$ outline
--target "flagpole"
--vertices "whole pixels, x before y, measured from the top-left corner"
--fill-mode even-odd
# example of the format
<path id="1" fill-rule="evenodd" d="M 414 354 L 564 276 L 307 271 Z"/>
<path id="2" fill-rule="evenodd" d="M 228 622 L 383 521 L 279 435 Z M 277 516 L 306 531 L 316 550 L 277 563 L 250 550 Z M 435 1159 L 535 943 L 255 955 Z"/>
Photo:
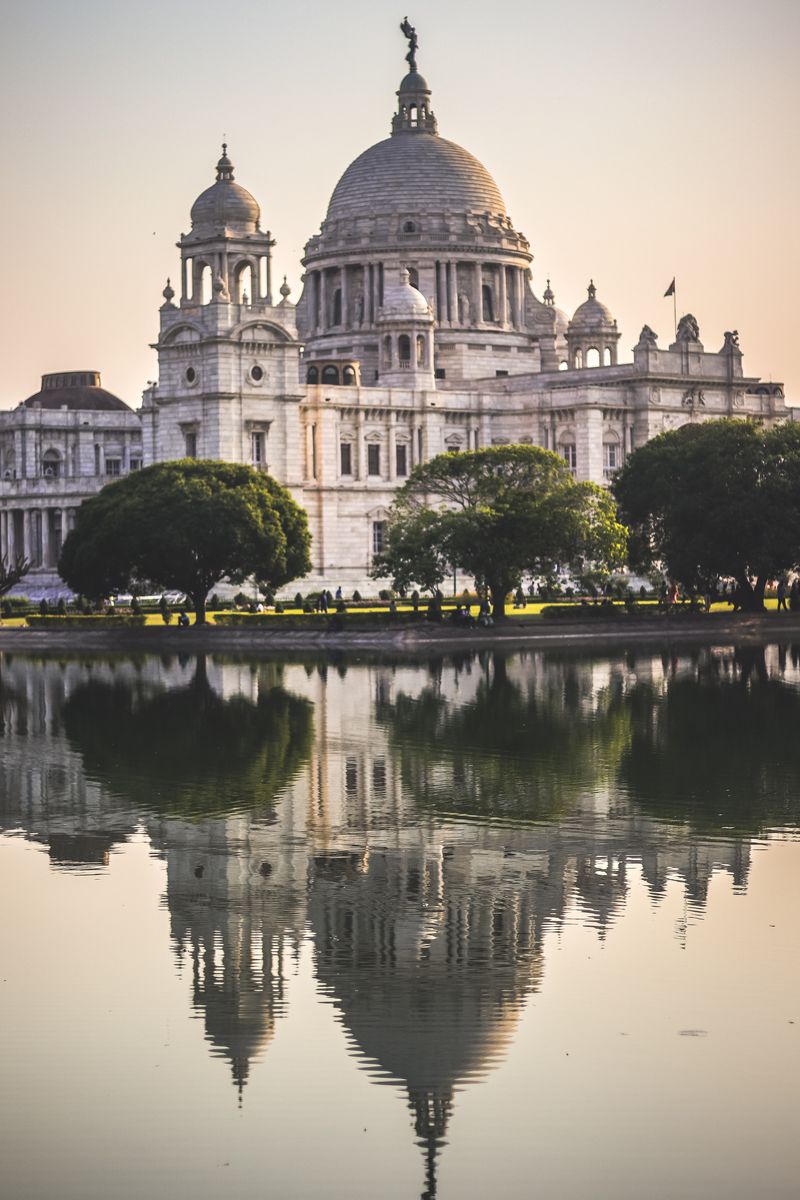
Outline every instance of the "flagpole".
<path id="1" fill-rule="evenodd" d="M 673 298 L 674 320 L 674 331 L 675 337 L 677 340 L 677 306 L 676 291 L 676 287 L 673 287 Z"/>

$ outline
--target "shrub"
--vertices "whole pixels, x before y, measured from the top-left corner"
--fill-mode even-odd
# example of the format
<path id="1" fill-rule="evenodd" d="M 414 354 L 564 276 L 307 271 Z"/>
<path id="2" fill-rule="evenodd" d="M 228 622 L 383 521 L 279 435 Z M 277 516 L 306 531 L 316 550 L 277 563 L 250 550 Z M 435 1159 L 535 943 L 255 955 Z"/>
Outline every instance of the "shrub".
<path id="1" fill-rule="evenodd" d="M 167 604 L 161 607 L 161 614 L 164 625 L 169 625 L 172 619 L 172 613 Z"/>
<path id="2" fill-rule="evenodd" d="M 56 611 L 58 615 L 66 615 L 66 611 L 67 612 L 65 599 L 61 597 L 57 600 Z"/>
<path id="3" fill-rule="evenodd" d="M 47 600 L 44 597 L 39 604 L 39 614 L 43 616 L 48 615 L 49 611 L 49 605 Z"/>
<path id="4" fill-rule="evenodd" d="M 392 599 L 394 594 L 391 590 L 387 589 L 381 589 L 379 592 L 379 599 L 384 602 L 388 602 Z"/>
<path id="5" fill-rule="evenodd" d="M 345 600 L 339 600 L 336 604 L 336 612 L 340 614 L 344 614 L 347 610 Z"/>
<path id="6" fill-rule="evenodd" d="M 94 629 L 128 627 L 141 627 L 145 625 L 147 618 L 143 615 L 123 615 L 116 616 L 95 614 L 90 616 L 71 614 L 64 616 L 55 614 L 27 616 L 26 623 L 31 628 L 54 630 L 63 629 Z"/>
<path id="7" fill-rule="evenodd" d="M 284 605 L 280 601 L 276 601 L 274 605 L 274 612 L 277 614 L 282 614 L 284 611 Z"/>
<path id="8" fill-rule="evenodd" d="M 354 590 L 352 598 L 354 603 L 358 603 L 362 601 L 362 597 L 358 589 Z"/>
<path id="9" fill-rule="evenodd" d="M 238 607 L 246 607 L 249 603 L 249 597 L 245 593 L 240 591 L 234 597 L 234 604 Z"/>
<path id="10" fill-rule="evenodd" d="M 216 592 L 211 595 L 210 601 L 207 604 L 207 610 L 213 611 L 217 611 L 222 608 L 222 604 L 220 598 Z"/>
<path id="11" fill-rule="evenodd" d="M 140 615 L 142 612 L 142 607 L 138 597 L 134 596 L 131 602 L 131 612 L 135 615 Z"/>
<path id="12" fill-rule="evenodd" d="M 293 603 L 295 608 L 302 609 L 303 607 L 303 597 L 301 592 L 297 592 L 294 597 Z"/>

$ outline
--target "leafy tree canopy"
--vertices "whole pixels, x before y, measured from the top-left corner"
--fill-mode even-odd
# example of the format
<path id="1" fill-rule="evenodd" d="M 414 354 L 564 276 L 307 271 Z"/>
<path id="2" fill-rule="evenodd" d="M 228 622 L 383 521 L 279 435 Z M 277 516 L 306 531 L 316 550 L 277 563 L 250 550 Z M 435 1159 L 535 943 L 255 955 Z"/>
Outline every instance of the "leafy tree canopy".
<path id="1" fill-rule="evenodd" d="M 79 508 L 75 529 L 66 538 L 59 563 L 59 574 L 75 592 L 97 597 L 146 583 L 156 587 L 182 590 L 190 598 L 200 624 L 205 620 L 205 603 L 209 590 L 223 577 L 237 583 L 252 575 L 260 583 L 276 588 L 308 572 L 310 539 L 305 512 L 275 480 L 244 465 L 186 459 L 154 465 L 110 484 Z"/>
<path id="2" fill-rule="evenodd" d="M 445 453 L 417 466 L 397 496 L 390 515 L 386 549 L 373 563 L 374 578 L 392 576 L 396 587 L 406 589 L 414 582 L 432 591 L 455 566 L 484 582 L 491 594 L 495 619 L 504 616 L 504 598 L 525 572 L 546 573 L 555 565 L 590 560 L 610 566 L 623 562 L 626 531 L 616 520 L 614 505 L 607 493 L 593 484 L 576 482 L 562 457 L 535 446 L 511 445 L 461 453 Z"/>
<path id="3" fill-rule="evenodd" d="M 631 528 L 630 552 L 635 566 L 647 567 L 656 561 L 662 563 L 672 578 L 689 588 L 705 588 L 721 577 L 733 577 L 738 583 L 745 608 L 762 609 L 765 583 L 800 564 L 800 427 L 789 423 L 768 429 L 750 422 L 728 419 L 689 425 L 658 436 L 633 453 L 615 478 L 613 489 L 620 506 L 620 516 Z"/>

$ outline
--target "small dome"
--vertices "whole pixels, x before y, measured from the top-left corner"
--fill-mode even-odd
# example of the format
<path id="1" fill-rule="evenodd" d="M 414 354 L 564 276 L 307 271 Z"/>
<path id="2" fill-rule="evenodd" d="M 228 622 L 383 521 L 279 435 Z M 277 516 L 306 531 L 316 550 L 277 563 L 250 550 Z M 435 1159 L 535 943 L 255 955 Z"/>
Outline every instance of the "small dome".
<path id="1" fill-rule="evenodd" d="M 407 74 L 400 83 L 399 92 L 400 96 L 411 93 L 430 92 L 429 86 L 426 80 L 417 71 L 412 71 Z"/>
<path id="2" fill-rule="evenodd" d="M 393 319 L 431 317 L 431 311 L 428 302 L 422 293 L 410 283 L 408 270 L 404 269 L 400 272 L 398 281 L 393 284 L 387 284 L 384 289 L 384 298 L 380 313 L 381 317 Z"/>
<path id="3" fill-rule="evenodd" d="M 588 289 L 588 299 L 577 308 L 570 323 L 570 329 L 574 331 L 581 330 L 595 330 L 615 328 L 616 322 L 608 308 L 596 299 L 596 288 L 591 280 Z"/>
<path id="4" fill-rule="evenodd" d="M 191 213 L 192 229 L 205 231 L 220 228 L 229 228 L 241 232 L 252 233 L 258 230 L 260 218 L 260 208 L 254 197 L 244 188 L 235 182 L 233 165 L 227 154 L 227 145 L 223 143 L 223 153 L 217 165 L 217 175 L 215 183 L 201 194 L 192 206 Z"/>
<path id="5" fill-rule="evenodd" d="M 59 410 L 65 408 L 71 411 L 116 411 L 127 412 L 132 411 L 126 403 L 100 386 L 100 375 L 98 371 L 75 371 L 43 375 L 41 390 L 22 402 L 22 407 L 49 410 Z"/>

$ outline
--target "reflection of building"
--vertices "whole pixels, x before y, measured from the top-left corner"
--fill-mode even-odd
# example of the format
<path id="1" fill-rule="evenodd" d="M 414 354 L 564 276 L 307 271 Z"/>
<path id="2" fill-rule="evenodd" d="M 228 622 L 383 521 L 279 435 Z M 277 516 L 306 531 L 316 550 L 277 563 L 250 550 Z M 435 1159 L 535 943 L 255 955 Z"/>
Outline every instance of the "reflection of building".
<path id="1" fill-rule="evenodd" d="M 489 654 L 417 665 L 413 663 L 299 664 L 193 662 L 95 663 L 15 660 L 0 664 L 2 731 L 0 828 L 20 828 L 49 847 L 55 863 L 67 855 L 96 863 L 106 848 L 141 827 L 164 859 L 172 942 L 190 980 L 192 1009 L 202 1018 L 211 1051 L 228 1061 L 238 1089 L 276 1034 L 286 1005 L 286 960 L 308 931 L 313 936 L 316 977 L 334 1000 L 358 1058 L 371 1074 L 402 1083 L 426 1159 L 428 1196 L 434 1194 L 436 1157 L 445 1137 L 455 1091 L 491 1070 L 508 1048 L 527 996 L 545 986 L 544 938 L 568 918 L 609 934 L 640 878 L 656 901 L 672 881 L 699 910 L 707 903 L 709 881 L 722 871 L 744 888 L 749 868 L 748 839 L 695 833 L 682 821 L 660 819 L 635 791 L 620 788 L 620 771 L 637 719 L 656 727 L 674 681 L 688 685 L 713 669 L 723 677 L 743 668 L 716 649 L 676 661 L 646 654 L 590 662 L 535 653 L 505 659 Z M 256 745 L 231 744 L 228 779 L 239 806 L 226 813 L 224 786 L 212 814 L 166 816 L 146 801 L 139 777 L 126 796 L 124 775 L 114 775 L 114 789 L 85 773 L 89 761 L 63 733 L 75 723 L 75 698 L 89 681 L 131 690 L 143 703 L 130 711 L 133 723 L 147 710 L 146 697 L 186 692 L 197 678 L 215 695 L 253 710 L 277 692 L 314 703 L 314 741 L 308 756 L 280 759 L 288 766 L 277 792 L 250 792 L 248 808 L 237 790 L 242 757 L 270 765 L 284 726 L 256 727 Z M 560 809 L 535 822 L 514 806 L 503 816 L 504 787 L 516 805 L 529 782 L 532 811 L 557 779 Z M 490 779 L 500 817 L 460 807 Z M 799 668 L 769 653 L 764 668 L 774 679 L 800 677 Z M 507 740 L 506 714 L 516 714 L 529 742 Z M 651 708 L 643 708 L 639 690 L 646 686 Z M 500 721 L 489 718 L 490 705 L 499 705 Z"/>
<path id="2" fill-rule="evenodd" d="M 261 1054 L 273 1036 L 275 1022 L 284 1009 L 284 954 L 302 935 L 305 913 L 305 854 L 292 827 L 294 812 L 290 805 L 282 805 L 276 819 L 259 818 L 257 814 L 212 818 L 201 823 L 167 820 L 149 822 L 148 831 L 167 863 L 167 899 L 174 945 L 180 960 L 190 959 L 194 1008 L 204 1016 L 206 1035 L 216 1052 L 227 1058 L 240 1091 L 248 1077 L 251 1060 Z"/>

